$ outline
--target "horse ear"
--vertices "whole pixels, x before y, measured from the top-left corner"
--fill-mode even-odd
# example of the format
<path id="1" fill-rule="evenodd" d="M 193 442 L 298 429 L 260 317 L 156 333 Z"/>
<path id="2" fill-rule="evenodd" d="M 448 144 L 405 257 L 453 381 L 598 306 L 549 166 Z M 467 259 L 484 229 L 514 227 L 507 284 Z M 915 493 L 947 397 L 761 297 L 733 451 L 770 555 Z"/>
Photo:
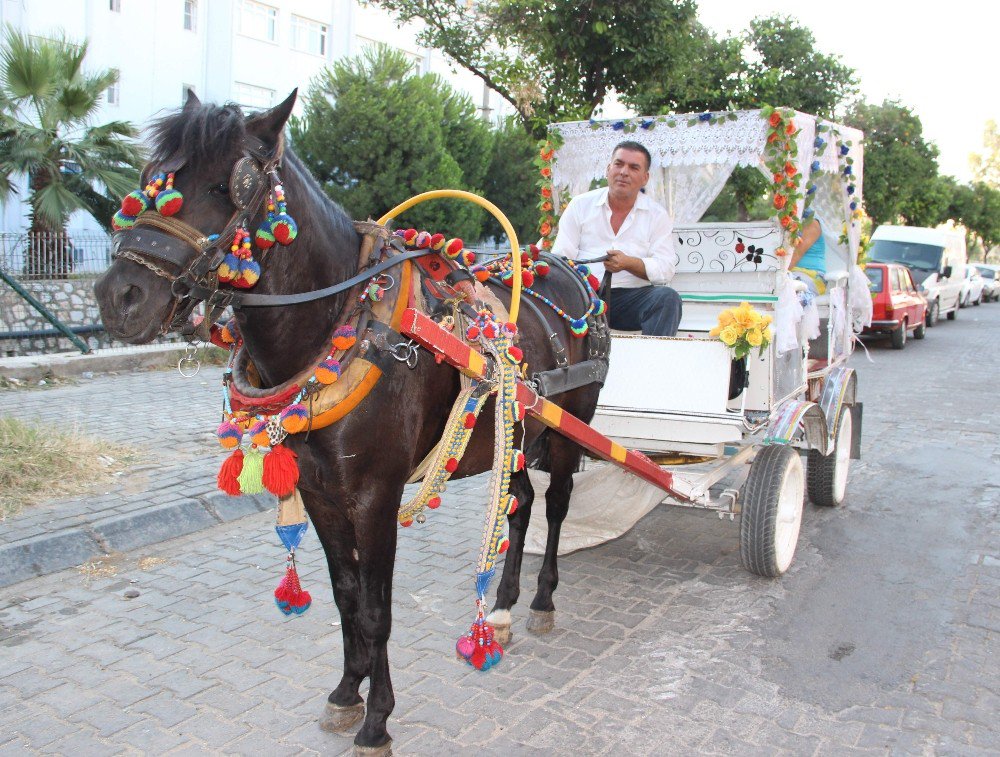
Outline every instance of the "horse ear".
<path id="1" fill-rule="evenodd" d="M 183 112 L 188 112 L 200 106 L 201 102 L 195 93 L 193 89 L 189 87 L 186 91 L 186 97 L 183 108 Z"/>
<path id="2" fill-rule="evenodd" d="M 275 145 L 291 113 L 297 98 L 297 87 L 285 100 L 269 110 L 253 116 L 247 123 L 247 128 L 250 133 L 256 136 L 269 145 Z"/>

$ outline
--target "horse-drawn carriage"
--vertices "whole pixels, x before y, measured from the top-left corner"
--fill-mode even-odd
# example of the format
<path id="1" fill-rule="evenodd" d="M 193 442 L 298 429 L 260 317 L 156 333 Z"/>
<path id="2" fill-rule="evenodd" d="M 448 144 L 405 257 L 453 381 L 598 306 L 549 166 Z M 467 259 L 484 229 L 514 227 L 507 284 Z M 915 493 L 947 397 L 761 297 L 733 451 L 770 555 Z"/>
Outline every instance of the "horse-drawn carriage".
<path id="1" fill-rule="evenodd" d="M 269 490 L 280 498 L 278 533 L 289 552 L 286 573 L 274 596 L 282 613 L 302 613 L 310 604 L 295 572 L 294 551 L 309 516 L 326 554 L 343 629 L 344 674 L 329 698 L 321 726 L 342 732 L 365 719 L 354 743 L 367 753 L 388 753 L 387 719 L 394 705 L 387 657 L 397 525 L 418 522 L 440 504 L 447 478 L 495 471 L 475 582 L 478 616 L 455 650 L 477 668 L 486 669 L 499 660 L 519 593 L 521 560 L 535 492 L 524 459 L 545 460 L 548 538 L 527 628 L 542 633 L 554 624 L 559 542 L 583 448 L 683 503 L 741 515 L 747 566 L 766 575 L 781 573 L 791 559 L 802 505 L 802 468 L 792 444 L 810 447 L 809 490 L 822 505 L 842 499 L 849 455 L 857 438 L 853 373 L 845 366 L 857 317 L 851 307 L 858 232 L 854 217 L 860 186 L 860 143 L 845 141 L 846 131 L 790 111 L 697 116 L 561 126 L 562 145 L 542 151 L 548 201 L 599 174 L 620 132 L 633 132 L 649 142 L 658 174 L 650 187 L 682 224 L 697 218 L 735 165 L 780 164 L 778 224 L 677 228 L 681 270 L 674 282 L 686 301 L 678 339 L 613 336 L 613 358 L 603 394 L 608 341 L 601 304 L 581 267 L 550 258 L 522 259 L 513 231 L 503 218 L 516 255 L 474 273 L 484 288 L 476 289 L 467 270 L 472 261 L 460 241 L 414 230 L 392 236 L 382 224 L 417 201 L 459 194 L 495 211 L 484 199 L 447 191 L 414 198 L 375 222 L 354 222 L 326 196 L 281 136 L 295 98 L 246 119 L 237 106 L 203 106 L 192 93 L 183 109 L 155 125 L 151 160 L 143 174 L 145 187 L 128 195 L 116 217 L 115 262 L 96 287 L 105 326 L 119 338 L 140 343 L 168 330 L 216 339 L 232 348 L 224 379 L 224 415 L 216 435 L 230 454 L 219 473 L 220 488 L 232 494 Z M 781 256 L 808 206 L 844 235 L 834 243 L 823 355 L 809 354 L 799 328 L 802 312 Z M 775 316 L 775 346 L 749 357 L 749 380 L 732 381 L 732 361 L 722 342 L 709 335 L 719 306 L 738 302 Z M 643 452 L 702 457 L 710 465 L 706 473 L 665 469 Z M 732 490 L 716 497 L 709 487 L 748 462 L 751 469 L 741 502 Z M 504 567 L 488 622 L 484 606 L 486 591 L 500 561 Z M 521 289 L 542 304 L 518 321 Z M 404 486 L 409 478 L 424 479 L 416 498 L 402 504 Z M 229 307 L 235 316 L 221 327 L 207 328 Z M 200 324 L 188 318 L 201 303 L 207 315 Z M 363 679 L 371 680 L 366 704 L 359 692 Z M 708 177 L 696 204 L 688 197 Z M 554 227 L 554 214 L 541 226 L 547 235 Z M 534 265 L 534 280 L 521 267 Z"/>
<path id="2" fill-rule="evenodd" d="M 860 455 L 861 405 L 857 400 L 855 372 L 846 366 L 857 331 L 870 319 L 871 305 L 866 281 L 857 264 L 863 151 L 860 132 L 800 113 L 770 110 L 553 125 L 554 151 L 549 159 L 555 208 L 599 180 L 614 146 L 623 139 L 637 140 L 650 150 L 653 163 L 646 191 L 675 218 L 676 274 L 670 285 L 682 295 L 683 317 L 676 338 L 613 333 L 610 369 L 592 426 L 628 448 L 647 452 L 673 473 L 667 503 L 715 510 L 731 518 L 740 513 L 740 555 L 748 571 L 767 576 L 783 574 L 792 560 L 801 520 L 804 488 L 815 505 L 834 506 L 843 501 L 850 458 Z M 662 492 L 630 482 L 599 465 L 592 473 L 578 475 L 573 506 L 562 529 L 562 550 L 568 551 L 619 535 L 662 499 Z M 761 168 L 771 183 L 771 219 L 744 223 L 697 223 L 736 167 Z M 794 230 L 814 215 L 820 222 L 826 239 L 826 292 L 803 309 L 798 293 L 806 287 L 787 273 Z M 739 361 L 718 337 L 710 335 L 721 313 L 744 302 L 773 321 L 774 338 Z M 805 470 L 795 449 L 808 450 Z M 624 502 L 617 510 L 602 506 L 608 501 Z"/>

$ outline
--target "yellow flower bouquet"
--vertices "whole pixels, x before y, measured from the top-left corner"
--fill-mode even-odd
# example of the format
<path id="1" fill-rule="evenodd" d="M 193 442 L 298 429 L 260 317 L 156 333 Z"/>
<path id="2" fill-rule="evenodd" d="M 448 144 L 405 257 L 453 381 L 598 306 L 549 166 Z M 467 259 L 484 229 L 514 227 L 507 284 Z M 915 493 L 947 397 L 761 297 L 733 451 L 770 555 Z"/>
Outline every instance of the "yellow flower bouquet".
<path id="1" fill-rule="evenodd" d="M 709 332 L 710 336 L 718 337 L 726 346 L 733 350 L 734 359 L 741 359 L 748 355 L 752 348 L 757 347 L 760 355 L 771 342 L 771 316 L 759 314 L 748 302 L 743 302 L 737 307 L 726 309 L 719 314 L 717 325 Z"/>

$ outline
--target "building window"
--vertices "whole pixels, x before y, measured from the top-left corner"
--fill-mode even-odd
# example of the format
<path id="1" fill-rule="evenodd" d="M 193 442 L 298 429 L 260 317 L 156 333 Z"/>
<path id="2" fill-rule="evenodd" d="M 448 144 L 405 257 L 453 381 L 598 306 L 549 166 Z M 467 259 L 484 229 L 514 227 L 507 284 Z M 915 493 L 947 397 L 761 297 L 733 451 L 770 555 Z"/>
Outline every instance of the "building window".
<path id="1" fill-rule="evenodd" d="M 273 103 L 275 91 L 270 89 L 240 82 L 234 83 L 234 97 L 238 104 L 245 107 L 256 109 L 270 108 Z"/>
<path id="2" fill-rule="evenodd" d="M 252 0 L 241 0 L 239 30 L 241 34 L 258 39 L 273 42 L 277 42 L 277 21 L 278 9 Z"/>
<path id="3" fill-rule="evenodd" d="M 295 15 L 292 16 L 291 30 L 292 34 L 291 45 L 293 49 L 304 51 L 316 55 L 325 56 L 327 51 L 328 25 Z"/>
<path id="4" fill-rule="evenodd" d="M 109 7 L 110 11 L 118 13 L 122 12 L 121 11 L 121 0 L 109 0 Z"/>
<path id="5" fill-rule="evenodd" d="M 108 87 L 106 91 L 106 98 L 109 105 L 120 105 L 120 81 L 116 78 L 115 82 Z M 111 69 L 118 77 L 121 73 L 116 69 Z"/>
<path id="6" fill-rule="evenodd" d="M 183 29 L 191 31 L 196 31 L 197 13 L 197 4 L 196 0 L 184 0 L 183 13 Z"/>
<path id="7" fill-rule="evenodd" d="M 181 100 L 181 104 L 184 104 L 187 100 L 189 91 L 196 94 L 196 90 L 195 85 L 186 83 L 182 83 Z"/>

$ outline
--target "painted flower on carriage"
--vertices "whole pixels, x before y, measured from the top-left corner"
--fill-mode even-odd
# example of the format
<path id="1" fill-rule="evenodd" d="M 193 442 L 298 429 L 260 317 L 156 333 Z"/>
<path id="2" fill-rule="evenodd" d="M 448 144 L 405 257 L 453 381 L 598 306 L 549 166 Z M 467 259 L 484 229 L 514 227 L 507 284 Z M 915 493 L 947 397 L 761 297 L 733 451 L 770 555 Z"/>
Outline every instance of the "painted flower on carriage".
<path id="1" fill-rule="evenodd" d="M 742 302 L 738 307 L 726 309 L 719 314 L 717 325 L 709 332 L 710 336 L 717 337 L 729 348 L 733 350 L 734 359 L 744 358 L 754 346 L 762 353 L 770 343 L 772 335 L 770 327 L 772 316 L 762 315 L 747 302 Z"/>

